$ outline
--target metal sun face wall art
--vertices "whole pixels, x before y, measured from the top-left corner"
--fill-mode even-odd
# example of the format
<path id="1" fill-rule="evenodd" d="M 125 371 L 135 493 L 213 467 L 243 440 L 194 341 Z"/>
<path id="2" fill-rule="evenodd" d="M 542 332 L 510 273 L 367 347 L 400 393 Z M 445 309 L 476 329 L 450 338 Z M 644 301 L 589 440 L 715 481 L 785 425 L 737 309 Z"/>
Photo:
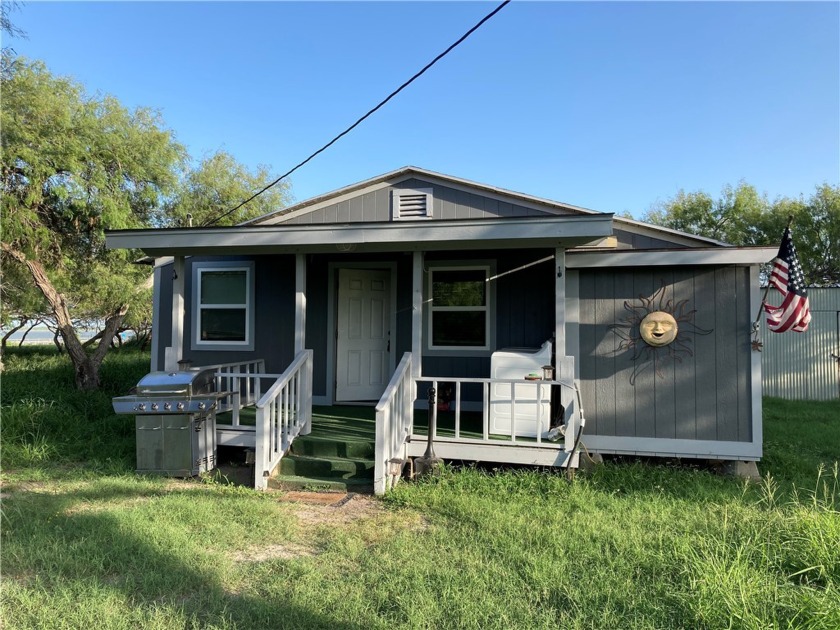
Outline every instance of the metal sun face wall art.
<path id="1" fill-rule="evenodd" d="M 668 362 L 682 363 L 684 357 L 693 357 L 693 337 L 697 335 L 708 335 L 714 331 L 700 328 L 693 322 L 696 309 L 688 310 L 689 299 L 681 300 L 675 303 L 673 299 L 666 299 L 666 287 L 663 280 L 659 289 L 651 297 L 639 296 L 639 303 L 624 302 L 624 307 L 627 314 L 619 323 L 609 326 L 613 333 L 621 340 L 614 353 L 632 353 L 630 360 L 635 364 L 629 381 L 634 387 L 637 376 L 650 366 L 654 366 L 657 376 L 664 378 L 663 369 Z"/>

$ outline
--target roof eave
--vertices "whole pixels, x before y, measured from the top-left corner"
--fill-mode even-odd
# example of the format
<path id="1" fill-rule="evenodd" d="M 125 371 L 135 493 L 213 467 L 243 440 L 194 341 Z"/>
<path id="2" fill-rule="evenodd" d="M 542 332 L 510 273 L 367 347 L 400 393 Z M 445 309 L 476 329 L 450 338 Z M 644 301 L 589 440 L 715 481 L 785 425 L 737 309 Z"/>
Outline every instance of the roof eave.
<path id="1" fill-rule="evenodd" d="M 106 232 L 106 246 L 111 249 L 139 249 L 149 256 L 215 254 L 306 253 L 362 251 L 393 251 L 502 248 L 507 249 L 522 247 L 573 247 L 600 240 L 612 234 L 612 214 L 564 215 L 504 220 L 424 221 L 305 226 L 297 225 L 242 226 L 224 228 L 187 228 L 111 231 Z"/>

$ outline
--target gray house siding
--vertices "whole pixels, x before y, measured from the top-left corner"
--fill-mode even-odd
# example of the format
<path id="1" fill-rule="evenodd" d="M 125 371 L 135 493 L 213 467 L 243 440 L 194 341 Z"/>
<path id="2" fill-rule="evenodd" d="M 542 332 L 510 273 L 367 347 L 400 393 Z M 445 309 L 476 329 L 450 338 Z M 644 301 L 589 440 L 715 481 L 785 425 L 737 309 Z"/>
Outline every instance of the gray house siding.
<path id="1" fill-rule="evenodd" d="M 391 204 L 392 190 L 433 188 L 434 219 L 482 219 L 496 217 L 515 217 L 544 216 L 549 213 L 523 206 L 498 200 L 493 198 L 413 178 L 397 184 L 319 208 L 307 213 L 285 220 L 283 224 L 311 224 L 373 222 L 391 221 Z"/>
<path id="2" fill-rule="evenodd" d="M 547 250 L 533 249 L 508 252 L 496 252 L 480 251 L 467 254 L 446 252 L 427 255 L 426 262 L 488 260 L 495 261 L 495 278 L 491 280 L 495 297 L 495 310 L 494 317 L 495 339 L 491 349 L 478 356 L 454 356 L 448 353 L 423 352 L 423 374 L 429 376 L 490 377 L 490 356 L 494 350 L 511 347 L 538 347 L 553 336 L 554 328 L 554 268 L 553 259 L 533 265 L 537 261 L 554 255 Z"/>
<path id="3" fill-rule="evenodd" d="M 226 257 L 222 259 L 211 257 L 190 257 L 185 260 L 185 308 L 183 358 L 192 361 L 194 365 L 208 365 L 229 363 L 263 358 L 266 362 L 266 370 L 270 373 L 278 373 L 285 369 L 293 358 L 294 343 L 295 265 L 294 255 L 280 255 L 276 256 Z M 192 310 L 192 267 L 198 263 L 218 260 L 255 261 L 255 294 L 254 298 L 255 320 L 255 351 L 204 351 L 190 349 L 193 331 Z M 164 366 L 164 348 L 170 344 L 171 334 L 172 280 L 172 264 L 162 267 L 160 286 L 161 315 L 158 330 L 161 340 L 159 344 L 158 366 Z"/>
<path id="4" fill-rule="evenodd" d="M 342 264 L 353 265 L 357 267 L 369 264 L 373 267 L 380 266 L 385 263 L 396 262 L 396 318 L 397 330 L 392 333 L 392 353 L 398 360 L 403 353 L 411 350 L 412 260 L 410 256 L 400 254 L 395 256 L 391 254 L 375 255 L 338 255 L 331 256 L 308 256 L 307 275 L 307 302 L 306 347 L 313 350 L 313 396 L 328 396 L 331 392 L 332 384 L 328 382 L 328 363 L 335 360 L 329 355 L 330 351 L 329 336 L 335 334 L 335 330 L 329 330 L 329 321 L 330 303 L 335 300 L 335 296 L 330 294 L 330 271 L 339 268 Z"/>
<path id="5" fill-rule="evenodd" d="M 655 268 L 580 270 L 579 275 L 579 336 L 582 403 L 587 415 L 586 433 L 590 435 L 747 442 L 753 441 L 750 376 L 751 354 L 750 271 L 745 267 L 688 268 L 684 267 L 659 267 Z M 680 331 L 677 342 L 654 351 L 638 338 L 638 318 L 624 303 L 639 307 L 664 284 L 666 296 L 650 310 L 671 310 L 683 300 L 688 300 L 683 310 L 677 309 Z M 622 331 L 635 345 L 629 346 L 616 331 Z"/>
<path id="6" fill-rule="evenodd" d="M 615 227 L 614 232 L 617 242 L 618 249 L 648 249 L 679 248 L 680 244 L 632 232 Z"/>

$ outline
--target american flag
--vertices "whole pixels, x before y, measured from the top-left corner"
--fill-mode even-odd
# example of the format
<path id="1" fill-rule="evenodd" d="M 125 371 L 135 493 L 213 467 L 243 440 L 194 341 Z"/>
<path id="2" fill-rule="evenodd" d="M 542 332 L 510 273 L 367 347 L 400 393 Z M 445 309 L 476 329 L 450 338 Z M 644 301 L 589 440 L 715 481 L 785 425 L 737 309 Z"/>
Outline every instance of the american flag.
<path id="1" fill-rule="evenodd" d="M 773 268 L 769 280 L 769 284 L 778 290 L 784 296 L 781 306 L 773 306 L 765 303 L 764 308 L 767 313 L 767 324 L 770 331 L 779 333 L 791 330 L 799 332 L 803 332 L 807 330 L 811 318 L 803 271 L 796 254 L 789 226 L 785 230 L 777 257 L 773 261 Z"/>

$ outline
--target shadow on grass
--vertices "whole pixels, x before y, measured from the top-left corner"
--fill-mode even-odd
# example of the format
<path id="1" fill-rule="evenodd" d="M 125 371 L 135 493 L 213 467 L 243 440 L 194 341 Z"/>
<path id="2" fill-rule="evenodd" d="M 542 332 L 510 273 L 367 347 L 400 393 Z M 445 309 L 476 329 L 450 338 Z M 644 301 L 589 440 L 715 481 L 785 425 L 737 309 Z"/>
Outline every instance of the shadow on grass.
<path id="1" fill-rule="evenodd" d="M 269 588 L 267 594 L 241 592 L 236 584 L 226 584 L 213 571 L 218 562 L 206 547 L 195 553 L 184 552 L 179 531 L 172 535 L 164 529 L 147 536 L 139 536 L 130 519 L 146 520 L 154 518 L 154 510 L 128 517 L 129 523 L 106 510 L 100 503 L 118 501 L 126 505 L 119 508 L 129 511 L 158 498 L 194 497 L 211 489 L 197 483 L 193 489 L 167 490 L 151 481 L 136 488 L 127 487 L 125 480 L 99 481 L 96 487 L 49 493 L 14 487 L 5 499 L 2 528 L 5 589 L 3 620 L 10 627 L 49 627 L 57 618 L 74 628 L 101 624 L 139 627 L 154 620 L 191 627 L 274 628 L 331 628 L 341 630 L 361 630 L 362 626 L 305 608 L 294 601 L 293 588 Z M 265 574 L 273 580 L 292 580 L 293 572 L 280 567 Z M 183 524 L 183 536 L 203 535 L 187 518 Z M 75 600 L 68 610 L 68 599 Z M 121 604 L 114 610 L 114 600 Z"/>

